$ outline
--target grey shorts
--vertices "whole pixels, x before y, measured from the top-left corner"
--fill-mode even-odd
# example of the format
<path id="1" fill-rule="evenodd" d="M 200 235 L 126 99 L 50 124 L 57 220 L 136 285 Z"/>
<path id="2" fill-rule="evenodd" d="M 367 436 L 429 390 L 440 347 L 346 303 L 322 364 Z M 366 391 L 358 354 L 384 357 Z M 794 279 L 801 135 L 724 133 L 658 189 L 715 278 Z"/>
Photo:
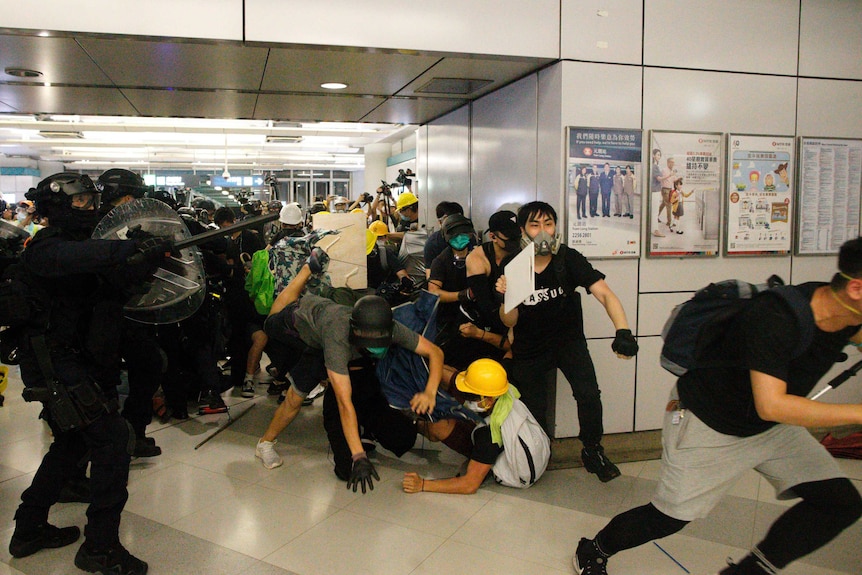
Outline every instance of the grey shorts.
<path id="1" fill-rule="evenodd" d="M 830 453 L 803 427 L 779 424 L 760 434 L 749 437 L 731 436 L 714 431 L 688 410 L 684 410 L 680 419 L 675 411 L 666 412 L 662 437 L 663 449 L 660 481 L 652 500 L 653 505 L 663 513 L 675 518 L 687 521 L 705 517 L 741 476 L 750 469 L 755 469 L 773 485 L 779 500 L 796 498 L 791 488 L 802 483 L 845 477 Z M 671 400 L 678 398 L 675 387 L 671 393 Z"/>

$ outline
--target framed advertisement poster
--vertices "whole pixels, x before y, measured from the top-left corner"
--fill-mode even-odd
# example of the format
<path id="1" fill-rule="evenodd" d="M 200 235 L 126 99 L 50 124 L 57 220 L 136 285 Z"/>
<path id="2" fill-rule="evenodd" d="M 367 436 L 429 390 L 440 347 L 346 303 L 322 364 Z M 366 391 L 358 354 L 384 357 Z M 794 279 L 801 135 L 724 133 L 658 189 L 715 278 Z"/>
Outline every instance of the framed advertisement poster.
<path id="1" fill-rule="evenodd" d="M 841 245 L 846 241 L 859 236 L 860 210 L 860 197 L 862 193 L 862 140 L 811 138 L 802 137 L 800 141 L 799 184 L 796 245 L 795 252 L 799 255 L 816 255 L 837 254 Z"/>
<path id="2" fill-rule="evenodd" d="M 566 183 L 567 219 L 568 228 L 567 244 L 575 248 L 588 258 L 596 259 L 623 258 L 637 258 L 640 254 L 640 220 L 641 200 L 640 183 L 642 148 L 642 130 L 634 130 L 567 127 Z"/>
<path id="3" fill-rule="evenodd" d="M 647 230 L 648 257 L 718 257 L 720 244 L 722 134 L 716 133 L 650 131 L 650 158 Z"/>
<path id="4" fill-rule="evenodd" d="M 793 214 L 794 210 L 794 137 L 743 135 L 728 135 L 728 161 L 727 165 L 725 253 L 729 256 L 764 255 L 789 255 L 791 251 Z"/>

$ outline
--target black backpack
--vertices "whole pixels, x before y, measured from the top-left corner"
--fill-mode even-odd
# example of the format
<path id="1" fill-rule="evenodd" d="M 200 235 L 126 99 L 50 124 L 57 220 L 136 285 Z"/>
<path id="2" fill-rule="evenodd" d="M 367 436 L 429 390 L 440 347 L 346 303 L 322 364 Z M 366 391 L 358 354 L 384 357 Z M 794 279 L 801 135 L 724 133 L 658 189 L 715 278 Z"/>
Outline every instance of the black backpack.
<path id="1" fill-rule="evenodd" d="M 801 332 L 801 337 L 794 350 L 793 357 L 798 357 L 805 352 L 813 341 L 815 322 L 808 299 L 798 290 L 792 286 L 785 286 L 779 277 L 774 276 L 765 284 L 753 284 L 739 280 L 727 280 L 711 284 L 697 291 L 692 298 L 674 308 L 662 331 L 663 345 L 660 358 L 661 366 L 676 376 L 681 376 L 691 369 L 707 367 L 732 367 L 738 363 L 736 359 L 710 357 L 710 352 L 714 350 L 734 318 L 746 308 L 753 298 L 768 294 L 779 297 L 787 303 L 793 312 Z"/>

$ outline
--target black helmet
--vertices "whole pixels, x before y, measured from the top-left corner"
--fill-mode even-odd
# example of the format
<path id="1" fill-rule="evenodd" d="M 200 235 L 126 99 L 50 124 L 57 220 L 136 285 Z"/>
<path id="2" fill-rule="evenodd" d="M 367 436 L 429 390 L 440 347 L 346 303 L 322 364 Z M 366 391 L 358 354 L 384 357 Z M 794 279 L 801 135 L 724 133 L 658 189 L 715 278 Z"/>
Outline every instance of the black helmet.
<path id="1" fill-rule="evenodd" d="M 193 208 L 206 210 L 211 213 L 216 210 L 215 202 L 207 197 L 199 196 L 192 200 L 191 205 Z"/>
<path id="2" fill-rule="evenodd" d="M 359 348 L 380 347 L 388 347 L 391 343 L 394 325 L 392 310 L 384 298 L 374 295 L 369 295 L 361 298 L 354 304 L 350 319 L 350 343 Z"/>
<path id="3" fill-rule="evenodd" d="M 475 235 L 475 230 L 471 220 L 460 214 L 451 214 L 446 217 L 442 224 L 442 231 L 444 238 L 447 242 L 456 236 L 462 234 Z"/>
<path id="4" fill-rule="evenodd" d="M 25 196 L 28 200 L 35 202 L 36 211 L 42 216 L 49 218 L 50 225 L 83 236 L 88 236 L 99 221 L 100 215 L 98 210 L 101 198 L 98 190 L 89 176 L 71 172 L 62 172 L 48 177 L 39 182 L 36 188 L 30 189 Z M 72 197 L 83 194 L 90 194 L 92 198 L 86 207 L 76 209 L 72 207 Z"/>
<path id="5" fill-rule="evenodd" d="M 166 190 L 162 189 L 153 189 L 151 188 L 146 192 L 145 197 L 146 197 L 160 201 L 168 205 L 172 209 L 176 209 L 177 205 L 176 201 L 172 194 Z"/>
<path id="6" fill-rule="evenodd" d="M 270 213 L 277 212 L 281 210 L 282 206 L 282 202 L 277 200 L 272 200 L 267 203 L 267 206 Z"/>
<path id="7" fill-rule="evenodd" d="M 109 203 L 128 194 L 135 198 L 142 198 L 149 189 L 141 176 L 129 170 L 118 168 L 114 168 L 106 171 L 99 176 L 95 185 L 100 191 L 102 195 L 102 202 Z"/>

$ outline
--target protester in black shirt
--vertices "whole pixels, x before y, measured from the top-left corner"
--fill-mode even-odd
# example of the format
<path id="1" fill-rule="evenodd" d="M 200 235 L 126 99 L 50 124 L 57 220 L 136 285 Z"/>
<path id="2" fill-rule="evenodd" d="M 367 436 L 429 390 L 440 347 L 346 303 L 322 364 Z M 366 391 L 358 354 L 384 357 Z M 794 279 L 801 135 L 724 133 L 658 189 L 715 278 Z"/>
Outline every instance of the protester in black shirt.
<path id="1" fill-rule="evenodd" d="M 846 344 L 862 344 L 862 237 L 846 242 L 839 251 L 838 272 L 829 283 L 808 283 L 793 287 L 809 300 L 814 333 L 810 346 L 800 355 L 794 352 L 803 334 L 796 315 L 785 301 L 768 294 L 754 298 L 729 327 L 714 351 L 716 358 L 736 358 L 736 367 L 708 367 L 691 370 L 680 378 L 671 393 L 664 421 L 661 479 L 651 502 L 618 515 L 592 539 L 580 539 L 574 563 L 582 575 L 606 574 L 607 558 L 616 553 L 677 532 L 693 519 L 705 517 L 742 474 L 754 468 L 774 486 L 779 499 L 803 498 L 775 521 L 764 538 L 738 563 L 721 570 L 720 575 L 771 575 L 829 542 L 862 515 L 862 497 L 830 455 L 805 428 L 862 424 L 862 404 L 825 404 L 805 398 L 838 358 Z"/>

